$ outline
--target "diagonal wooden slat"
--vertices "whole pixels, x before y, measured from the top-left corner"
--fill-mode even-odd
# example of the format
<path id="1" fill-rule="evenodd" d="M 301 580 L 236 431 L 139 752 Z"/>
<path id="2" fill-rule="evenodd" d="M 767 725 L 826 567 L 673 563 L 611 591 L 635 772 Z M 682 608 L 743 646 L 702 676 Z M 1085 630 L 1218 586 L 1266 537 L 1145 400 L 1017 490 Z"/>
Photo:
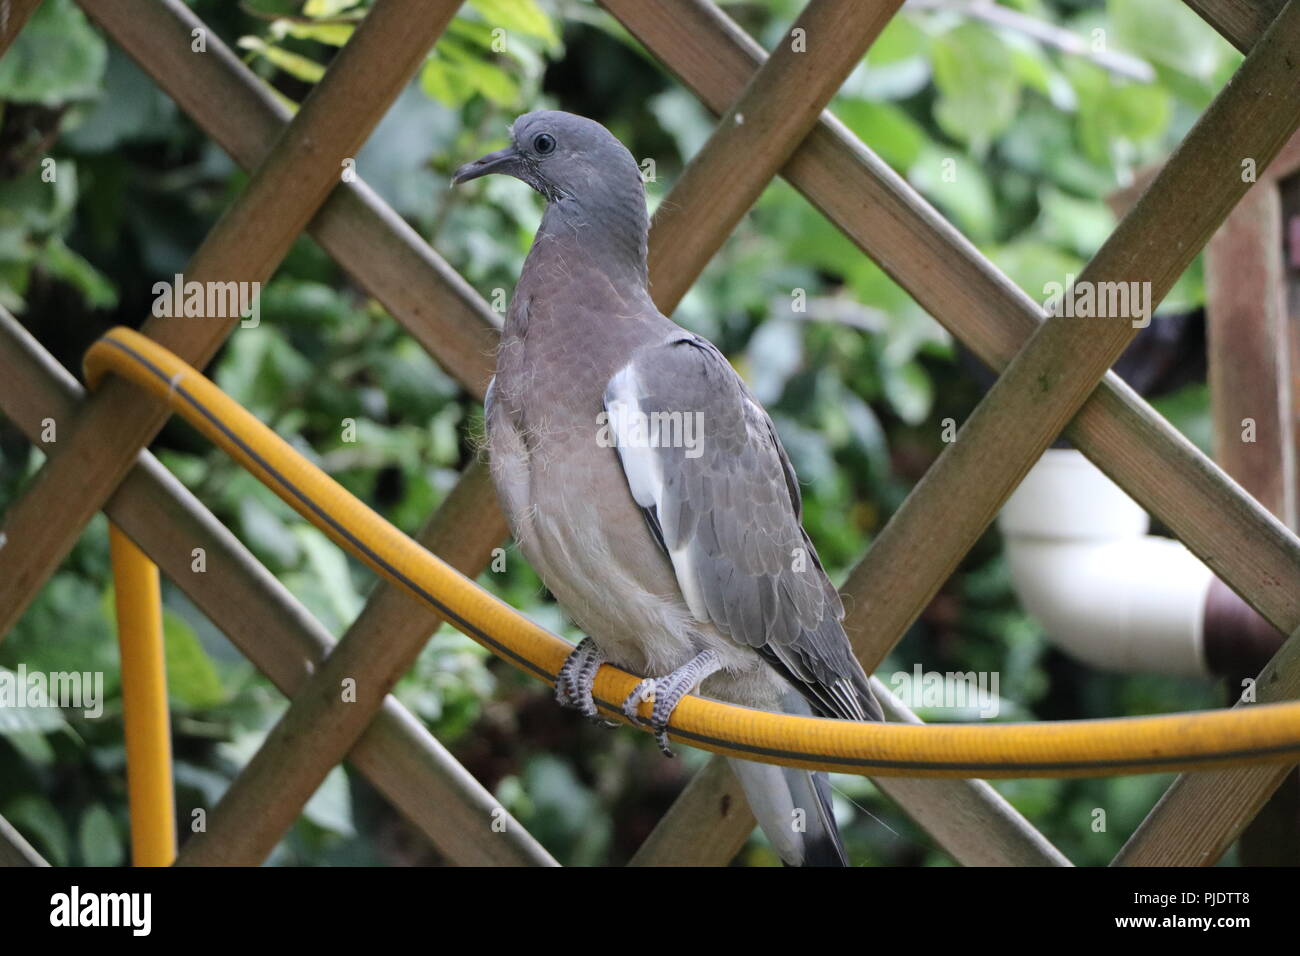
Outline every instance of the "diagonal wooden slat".
<path id="1" fill-rule="evenodd" d="M 140 453 L 135 466 L 104 509 L 216 625 L 287 696 L 297 694 L 334 644 L 330 635 L 211 513 L 147 452 Z M 493 813 L 500 813 L 497 802 L 401 704 L 389 696 L 369 728 L 348 755 L 352 763 L 450 860 L 467 865 L 555 865 L 555 860 L 512 818 L 506 815 L 504 832 L 492 829 Z M 0 309 L 0 409 L 35 442 L 46 417 L 69 422 L 81 411 L 82 388 L 9 314 Z M 195 573 L 193 549 L 201 549 L 207 570 Z"/>
<path id="2" fill-rule="evenodd" d="M 1186 4 L 1243 53 L 1247 53 L 1276 17 L 1286 0 L 1183 0 Z"/>
<path id="3" fill-rule="evenodd" d="M 866 50 L 901 5 L 901 0 L 812 0 L 769 57 L 723 114 L 713 133 L 673 186 L 671 199 L 658 206 L 651 229 L 649 264 L 650 286 L 657 307 L 669 315 L 696 279 L 703 264 L 708 262 L 811 129 Z M 674 242 L 656 241 L 656 232 L 675 234 Z M 684 217 L 696 226 L 683 229 L 677 221 Z"/>
<path id="4" fill-rule="evenodd" d="M 0 867 L 34 866 L 43 867 L 50 865 L 5 818 L 0 817 Z"/>
<path id="5" fill-rule="evenodd" d="M 344 158 L 352 157 L 409 78 L 459 4 L 446 0 L 431 4 L 408 0 L 378 0 L 242 192 L 205 239 L 185 270 L 185 281 L 266 281 L 340 178 Z M 71 546 L 90 517 L 100 509 L 167 417 L 163 410 L 121 381 L 111 381 L 92 398 L 74 430 L 61 440 L 26 492 L 6 513 L 0 550 L 0 636 L 6 634 Z M 240 318 L 153 318 L 145 323 L 145 333 L 198 368 L 206 365 Z"/>
<path id="6" fill-rule="evenodd" d="M 0 0 L 0 58 L 6 53 L 13 41 L 39 5 L 42 0 Z"/>
<path id="7" fill-rule="evenodd" d="M 481 400 L 491 375 L 499 319 L 485 302 L 417 233 L 364 183 L 365 168 L 357 167 L 358 179 L 337 185 L 308 226 L 308 233 L 368 292 L 375 297 L 440 364 L 463 383 L 470 393 Z M 163 0 L 143 6 L 134 0 L 81 0 L 87 12 L 123 50 L 243 169 L 254 170 L 265 158 L 292 116 L 266 85 L 219 38 L 209 32 L 207 54 L 199 58 L 188 52 L 191 33 L 205 25 L 181 0 Z"/>

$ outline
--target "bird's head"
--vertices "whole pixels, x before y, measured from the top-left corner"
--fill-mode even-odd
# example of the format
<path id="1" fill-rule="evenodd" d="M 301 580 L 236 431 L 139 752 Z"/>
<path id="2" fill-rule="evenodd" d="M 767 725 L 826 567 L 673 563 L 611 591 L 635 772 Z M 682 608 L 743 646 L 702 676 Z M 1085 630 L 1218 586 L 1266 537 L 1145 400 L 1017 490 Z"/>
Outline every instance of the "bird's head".
<path id="1" fill-rule="evenodd" d="M 644 186 L 637 163 L 622 143 L 600 124 L 588 118 L 560 111 L 540 110 L 519 117 L 511 127 L 511 145 L 458 168 L 451 179 L 454 186 L 493 173 L 507 174 L 527 183 L 550 201 L 575 200 L 579 205 L 619 203 L 633 197 L 644 205 Z"/>

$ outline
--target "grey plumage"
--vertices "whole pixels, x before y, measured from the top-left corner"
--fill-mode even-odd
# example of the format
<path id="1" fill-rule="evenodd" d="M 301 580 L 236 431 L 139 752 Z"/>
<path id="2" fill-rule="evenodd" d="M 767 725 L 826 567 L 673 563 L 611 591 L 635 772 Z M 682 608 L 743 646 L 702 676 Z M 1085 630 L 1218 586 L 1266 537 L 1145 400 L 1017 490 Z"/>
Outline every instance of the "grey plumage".
<path id="1" fill-rule="evenodd" d="M 802 502 L 795 473 L 769 417 L 715 346 L 700 337 L 683 332 L 663 344 L 639 348 L 606 388 L 605 410 L 617 403 L 635 404 L 640 416 L 666 423 L 684 411 L 698 416 L 704 432 L 698 447 L 661 441 L 649 448 L 618 446 L 636 503 L 642 507 L 660 545 L 668 553 L 687 604 L 697 620 L 707 620 L 733 640 L 754 648 L 825 716 L 859 720 L 882 718 L 864 673 L 853 656 L 842 628 L 843 606 L 801 524 Z M 639 488 L 635 476 L 638 472 L 654 477 Z"/>
<path id="2" fill-rule="evenodd" d="M 603 657 L 639 675 L 678 675 L 672 700 L 658 700 L 655 712 L 665 721 L 687 672 L 707 696 L 752 706 L 851 719 L 880 719 L 880 709 L 842 631 L 843 607 L 803 529 L 797 478 L 767 414 L 716 348 L 660 315 L 646 288 L 647 219 L 640 170 L 628 151 L 598 123 L 566 113 L 539 110 L 515 121 L 510 147 L 458 170 L 457 183 L 494 171 L 515 175 L 548 197 L 548 205 L 512 300 L 485 409 L 492 474 L 518 546 L 575 622 L 588 633 Z M 745 763 L 736 768 L 762 827 L 788 864 L 844 862 L 824 776 Z M 569 680 L 562 701 L 588 709 L 580 699 L 579 682 Z M 593 671 L 589 654 L 574 669 Z"/>

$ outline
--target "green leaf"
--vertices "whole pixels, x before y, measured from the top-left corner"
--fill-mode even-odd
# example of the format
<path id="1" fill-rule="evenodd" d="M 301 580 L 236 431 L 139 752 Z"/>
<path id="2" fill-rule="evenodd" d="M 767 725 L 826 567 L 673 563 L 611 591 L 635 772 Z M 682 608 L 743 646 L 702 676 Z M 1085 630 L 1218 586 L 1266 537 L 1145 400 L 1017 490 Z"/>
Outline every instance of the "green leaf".
<path id="1" fill-rule="evenodd" d="M 320 531 L 310 526 L 298 526 L 293 529 L 305 553 L 309 567 L 321 585 L 337 619 L 342 622 L 351 622 L 361 609 L 361 598 L 353 583 L 345 554 Z"/>
<path id="2" fill-rule="evenodd" d="M 110 50 L 102 85 L 102 95 L 94 106 L 86 108 L 79 124 L 68 123 L 70 128 L 61 141 L 79 152 L 106 153 L 126 143 L 145 141 L 168 141 L 174 137 L 177 123 L 177 109 L 173 101 L 120 49 L 114 47 Z"/>
<path id="3" fill-rule="evenodd" d="M 0 654 L 8 667 L 16 667 L 20 661 L 31 671 L 58 672 L 105 671 L 105 694 L 117 686 L 118 664 L 115 635 L 111 616 L 105 614 L 101 599 L 104 588 L 111 591 L 111 584 L 90 581 L 82 575 L 69 571 L 61 571 L 42 589 L 30 608 L 0 647 Z"/>
<path id="4" fill-rule="evenodd" d="M 1115 187 L 1115 178 L 1108 158 L 1102 163 L 1093 162 L 1081 153 L 1076 142 L 1073 118 L 1040 101 L 1030 100 L 1016 122 L 999 140 L 999 153 L 1016 169 L 1039 179 L 1044 179 L 1068 191 L 1100 199 Z"/>
<path id="5" fill-rule="evenodd" d="M 1206 454 L 1212 454 L 1213 434 L 1213 422 L 1210 409 L 1210 399 L 1207 385 L 1201 382 L 1187 385 L 1173 392 L 1153 400 L 1151 405 Z"/>
<path id="6" fill-rule="evenodd" d="M 1212 78 L 1224 59 L 1239 60 L 1239 54 L 1211 27 L 1180 0 L 1107 0 L 1106 9 L 1113 28 L 1110 32 L 1116 47 L 1131 52 L 1152 62 L 1204 81 Z"/>
<path id="7" fill-rule="evenodd" d="M 1025 86 L 1039 93 L 1050 101 L 1054 109 L 1071 112 L 1076 107 L 1076 99 L 1072 88 L 1062 73 L 1055 68 L 1049 56 L 1036 41 L 1018 34 L 1002 37 L 1010 48 L 1012 68 Z"/>
<path id="8" fill-rule="evenodd" d="M 1027 237 L 1000 247 L 983 250 L 992 262 L 1012 279 L 1028 296 L 1041 305 L 1045 305 L 1047 296 L 1046 287 L 1051 283 L 1065 284 L 1067 275 L 1079 273 L 1084 261 L 1080 256 L 1073 255 L 1046 242 Z"/>
<path id="9" fill-rule="evenodd" d="M 113 817 L 103 805 L 97 803 L 90 806 L 82 816 L 78 829 L 78 844 L 82 864 L 86 866 L 109 867 L 120 866 L 124 859 L 124 848 Z"/>
<path id="10" fill-rule="evenodd" d="M 72 0 L 44 0 L 38 7 L 0 62 L 0 100 L 41 104 L 52 106 L 71 100 L 91 99 L 98 96 L 107 58 L 106 44 Z"/>
<path id="11" fill-rule="evenodd" d="M 993 194 L 983 170 L 958 151 L 946 152 L 938 145 L 931 145 L 923 150 L 919 159 L 908 172 L 908 179 L 932 201 L 942 209 L 968 237 L 977 242 L 989 239 L 995 234 L 997 213 Z"/>
<path id="12" fill-rule="evenodd" d="M 267 43 L 258 37 L 246 36 L 240 38 L 238 42 L 239 46 L 263 57 L 280 69 L 305 82 L 314 84 L 322 78 L 325 72 L 324 66 L 304 56 Z"/>
<path id="13" fill-rule="evenodd" d="M 714 121 L 695 97 L 679 87 L 673 86 L 667 91 L 653 97 L 648 105 L 663 130 L 673 139 L 681 156 L 690 157 L 697 153 L 713 132 Z"/>
<path id="14" fill-rule="evenodd" d="M 947 134 L 969 145 L 975 153 L 983 153 L 994 138 L 1007 129 L 1016 117 L 1020 102 L 1021 82 L 1014 70 L 1008 68 L 1010 53 L 993 31 L 973 23 L 964 23 L 935 39 L 933 54 L 935 82 L 940 95 L 935 106 L 935 119 Z"/>
<path id="15" fill-rule="evenodd" d="M 6 735 L 6 741 L 22 758 L 35 767 L 52 768 L 55 763 L 56 755 L 54 748 L 44 731 L 22 731 Z"/>
<path id="16" fill-rule="evenodd" d="M 470 20 L 459 16 L 453 18 L 448 25 L 446 34 L 465 41 L 474 46 L 490 51 L 494 40 L 492 29 L 488 24 L 475 20 Z M 510 53 L 510 47 L 507 43 L 505 52 Z"/>
<path id="17" fill-rule="evenodd" d="M 510 32 L 515 32 L 543 40 L 550 46 L 558 45 L 559 37 L 548 15 L 532 0 L 469 0 L 469 4 L 493 27 L 500 27 Z"/>
<path id="18" fill-rule="evenodd" d="M 23 297 L 30 280 L 30 269 L 27 261 L 6 261 L 6 256 L 0 253 L 0 305 L 15 314 L 26 311 L 26 303 Z M 0 230 L 0 246 L 4 245 L 4 230 Z"/>
<path id="19" fill-rule="evenodd" d="M 217 383 L 239 403 L 264 418 L 279 412 L 283 398 L 307 386 L 315 373 L 314 368 L 290 343 L 281 329 L 282 314 L 276 303 L 283 300 L 276 295 L 263 298 L 262 323 L 255 328 L 237 328 L 228 341 L 227 349 L 217 373 Z"/>
<path id="20" fill-rule="evenodd" d="M 1163 86 L 1136 84 L 1116 79 L 1091 63 L 1073 60 L 1065 63 L 1065 70 L 1079 99 L 1078 139 L 1086 154 L 1095 162 L 1115 168 L 1129 168 L 1136 162 L 1135 145 L 1143 143 L 1157 147 L 1169 126 L 1173 112 L 1173 99 Z"/>
<path id="21" fill-rule="evenodd" d="M 786 318 L 774 319 L 763 322 L 751 337 L 745 355 L 745 379 L 763 403 L 774 403 L 779 400 L 789 378 L 798 370 L 804 359 L 802 329 L 796 320 Z"/>
<path id="22" fill-rule="evenodd" d="M 843 93 L 873 100 L 896 100 L 910 97 L 925 88 L 931 77 L 930 37 L 906 16 L 894 16 L 870 48 L 865 59 L 865 68 L 861 65 L 851 75 L 843 87 Z"/>
<path id="23" fill-rule="evenodd" d="M 842 411 L 852 440 L 867 456 L 873 468 L 880 474 L 886 474 L 889 469 L 889 453 L 888 440 L 885 430 L 871 406 L 847 389 L 843 389 L 840 398 Z"/>
<path id="24" fill-rule="evenodd" d="M 248 545 L 273 567 L 290 568 L 297 563 L 300 553 L 299 541 L 286 521 L 256 496 L 246 496 L 241 499 L 238 506 L 240 526 Z"/>
<path id="25" fill-rule="evenodd" d="M 1115 226 L 1114 216 L 1106 205 L 1093 201 L 1082 200 L 1045 185 L 1039 192 L 1039 196 L 1044 234 L 1050 240 L 1083 256 L 1091 256 L 1109 237 Z"/>
<path id="26" fill-rule="evenodd" d="M 475 92 L 474 86 L 464 74 L 442 58 L 435 55 L 427 59 L 420 73 L 420 87 L 425 94 L 447 107 L 458 108 L 468 101 Z"/>
<path id="27" fill-rule="evenodd" d="M 866 62 L 870 68 L 875 69 L 914 58 L 926 56 L 929 51 L 930 40 L 926 33 L 909 18 L 904 16 L 893 16 L 871 45 L 866 56 Z"/>
<path id="28" fill-rule="evenodd" d="M 61 709 L 57 707 L 31 707 L 23 700 L 10 704 L 0 694 L 0 736 L 11 736 L 19 734 L 43 734 L 58 731 L 69 727 Z M 13 682 L 12 686 L 17 687 L 17 673 L 0 666 L 0 682 L 6 683 Z"/>
<path id="29" fill-rule="evenodd" d="M 351 796 L 346 774 L 342 767 L 335 766 L 328 774 L 317 790 L 304 806 L 303 815 L 321 828 L 345 836 L 355 836 Z"/>
<path id="30" fill-rule="evenodd" d="M 1172 111 L 1171 98 L 1165 90 L 1149 85 L 1123 84 L 1114 86 L 1105 101 L 1113 134 L 1137 141 L 1158 139 L 1168 127 Z"/>
<path id="31" fill-rule="evenodd" d="M 917 362 L 909 362 L 897 367 L 886 365 L 884 369 L 884 389 L 886 397 L 901 419 L 911 425 L 917 425 L 924 421 L 933 403 L 933 385 L 924 368 Z"/>
<path id="32" fill-rule="evenodd" d="M 37 259 L 37 263 L 46 274 L 69 283 L 79 291 L 91 309 L 110 309 L 116 306 L 118 298 L 116 289 L 109 279 L 101 273 L 87 260 L 65 245 L 62 239 L 55 236 L 46 243 Z"/>
<path id="33" fill-rule="evenodd" d="M 257 328 L 237 331 L 230 337 L 222 360 L 217 371 L 215 379 L 218 386 L 235 401 L 246 407 L 254 406 L 260 380 L 260 373 L 272 344 L 273 333 L 264 323 Z"/>
<path id="34" fill-rule="evenodd" d="M 43 182 L 39 166 L 17 179 L 0 182 L 0 232 L 5 238 L 0 244 L 0 258 L 31 260 L 38 250 L 31 240 L 63 232 L 68 225 L 77 201 L 78 189 L 77 167 L 73 161 L 64 159 L 57 164 L 54 183 Z"/>
<path id="35" fill-rule="evenodd" d="M 498 105 L 508 106 L 518 101 L 519 89 L 513 77 L 490 61 L 483 59 L 481 54 L 469 51 L 453 40 L 445 38 L 438 45 L 435 57 L 442 57 L 452 64 L 476 91 Z"/>
<path id="36" fill-rule="evenodd" d="M 834 112 L 859 138 L 896 169 L 906 170 L 916 161 L 927 141 L 927 136 L 919 124 L 898 107 L 890 103 L 846 98 L 835 104 Z"/>
<path id="37" fill-rule="evenodd" d="M 306 0 L 302 11 L 305 16 L 316 18 L 324 18 L 333 17 L 359 4 L 361 0 Z"/>
<path id="38" fill-rule="evenodd" d="M 281 37 L 287 35 L 299 39 L 314 41 L 330 46 L 341 47 L 345 45 L 355 31 L 355 25 L 348 23 L 331 23 L 309 24 L 286 20 L 273 22 L 272 29 L 273 36 Z"/>
<path id="39" fill-rule="evenodd" d="M 200 710 L 214 707 L 224 702 L 227 696 L 214 667 L 193 629 L 180 615 L 164 607 L 163 619 L 167 682 L 169 697 L 189 709 Z"/>

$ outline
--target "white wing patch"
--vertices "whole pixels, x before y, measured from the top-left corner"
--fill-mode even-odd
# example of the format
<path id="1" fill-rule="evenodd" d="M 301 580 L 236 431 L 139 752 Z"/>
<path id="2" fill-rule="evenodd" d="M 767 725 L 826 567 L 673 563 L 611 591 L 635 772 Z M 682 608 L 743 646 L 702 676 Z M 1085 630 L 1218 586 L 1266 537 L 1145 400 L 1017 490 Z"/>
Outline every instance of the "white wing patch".
<path id="1" fill-rule="evenodd" d="M 640 507 L 654 510 L 657 516 L 662 515 L 665 488 L 660 451 L 645 440 L 645 430 L 637 425 L 646 418 L 641 406 L 643 394 L 635 365 L 631 361 L 611 378 L 605 393 L 605 407 L 611 432 L 634 500 Z M 698 579 L 688 542 L 673 542 L 665 538 L 666 546 L 682 594 L 694 618 L 700 622 L 709 622 L 706 604 L 698 583 Z"/>

